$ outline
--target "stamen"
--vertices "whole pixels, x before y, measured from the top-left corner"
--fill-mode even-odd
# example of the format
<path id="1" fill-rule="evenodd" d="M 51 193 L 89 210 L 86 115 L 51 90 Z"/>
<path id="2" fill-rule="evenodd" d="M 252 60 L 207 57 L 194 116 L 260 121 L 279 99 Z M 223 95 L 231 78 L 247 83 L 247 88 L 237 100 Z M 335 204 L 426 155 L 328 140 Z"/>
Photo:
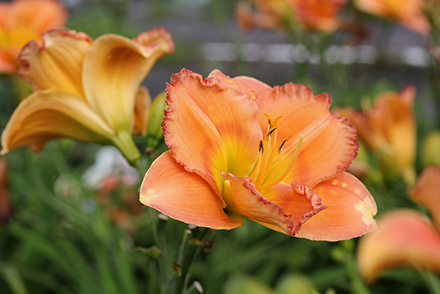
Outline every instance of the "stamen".
<path id="1" fill-rule="evenodd" d="M 272 122 L 271 118 L 269 114 L 265 113 L 264 115 L 267 117 L 268 121 L 269 130 L 272 126 Z"/>
<path id="2" fill-rule="evenodd" d="M 283 179 L 290 171 L 293 167 L 299 155 L 301 148 L 303 140 L 303 135 L 300 135 L 296 149 L 290 162 L 286 168 L 284 169 L 280 175 L 277 174 L 281 171 L 279 171 L 280 162 L 282 159 L 282 155 L 283 151 L 282 147 L 283 147 L 287 139 L 283 140 L 279 149 L 280 151 L 280 155 L 278 161 L 277 167 L 272 174 L 275 178 L 268 181 L 268 180 L 264 181 L 263 186 L 262 184 L 260 188 L 259 186 L 259 190 L 263 190 L 271 187 Z"/>
<path id="3" fill-rule="evenodd" d="M 259 175 L 260 168 L 262 159 L 262 155 L 264 151 L 263 142 L 263 140 L 260 140 L 259 143 L 259 157 L 255 166 L 250 175 L 254 179 L 258 177 Z"/>
<path id="4" fill-rule="evenodd" d="M 269 141 L 269 138 L 272 134 L 273 132 L 277 130 L 277 129 L 276 125 L 275 127 L 272 127 L 267 133 L 265 137 L 267 141 L 268 139 Z"/>
<path id="5" fill-rule="evenodd" d="M 282 118 L 282 115 L 278 116 L 273 122 L 273 126 L 277 126 L 278 121 Z"/>
<path id="6" fill-rule="evenodd" d="M 259 143 L 259 152 L 262 153 L 263 153 L 264 150 L 263 145 L 263 140 L 260 140 Z"/>
<path id="7" fill-rule="evenodd" d="M 278 152 L 281 153 L 283 147 L 287 140 L 287 138 L 285 138 L 281 143 L 279 149 L 278 147 Z"/>
<path id="8" fill-rule="evenodd" d="M 297 145 L 287 166 L 285 164 L 281 165 L 284 153 L 284 147 L 287 141 L 287 138 L 282 140 L 277 148 L 277 141 L 278 134 L 277 129 L 277 125 L 282 116 L 278 116 L 274 121 L 268 114 L 265 114 L 268 120 L 268 128 L 266 134 L 259 142 L 259 157 L 253 169 L 250 174 L 257 189 L 261 191 L 269 188 L 273 186 L 283 179 L 287 175 L 294 165 L 299 155 L 303 139 L 303 135 L 300 135 Z M 275 154 L 278 153 L 278 159 L 274 161 Z"/>

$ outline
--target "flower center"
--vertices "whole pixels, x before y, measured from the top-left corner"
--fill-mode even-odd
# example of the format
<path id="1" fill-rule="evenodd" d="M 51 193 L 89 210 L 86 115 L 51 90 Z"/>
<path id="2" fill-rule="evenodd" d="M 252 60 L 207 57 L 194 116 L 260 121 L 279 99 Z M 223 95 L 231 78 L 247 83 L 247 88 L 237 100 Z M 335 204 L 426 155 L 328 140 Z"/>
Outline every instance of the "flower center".
<path id="1" fill-rule="evenodd" d="M 285 142 L 287 142 L 287 138 L 283 139 L 279 145 L 277 145 L 277 124 L 282 116 L 277 117 L 274 121 L 268 114 L 264 114 L 268 119 L 268 128 L 264 137 L 259 141 L 259 157 L 250 175 L 257 190 L 262 191 L 270 188 L 282 180 L 289 172 L 293 167 L 299 155 L 303 139 L 303 135 L 299 135 L 298 143 L 291 158 L 290 156 L 283 158 Z"/>

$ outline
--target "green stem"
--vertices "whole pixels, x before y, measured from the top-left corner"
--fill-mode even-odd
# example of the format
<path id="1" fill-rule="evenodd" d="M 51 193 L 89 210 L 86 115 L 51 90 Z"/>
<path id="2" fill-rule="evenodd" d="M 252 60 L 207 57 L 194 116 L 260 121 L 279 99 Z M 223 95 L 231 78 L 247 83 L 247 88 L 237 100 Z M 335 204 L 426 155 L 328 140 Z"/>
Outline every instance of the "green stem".
<path id="1" fill-rule="evenodd" d="M 148 214 L 150 219 L 150 223 L 153 233 L 153 237 L 157 246 L 162 252 L 158 259 L 159 264 L 160 280 L 160 294 L 168 294 L 169 284 L 168 258 L 166 245 L 165 226 L 167 221 L 163 219 L 158 219 L 157 214 L 153 209 L 149 209 Z"/>
<path id="2" fill-rule="evenodd" d="M 112 137 L 113 144 L 115 147 L 119 149 L 122 154 L 133 167 L 137 167 L 136 166 L 141 159 L 141 155 L 138 148 L 137 147 L 133 140 L 132 135 L 128 132 L 124 131 L 120 131 L 113 139 Z"/>
<path id="3" fill-rule="evenodd" d="M 433 274 L 429 272 L 420 272 L 426 283 L 427 284 L 431 294 L 440 294 L 440 282 L 438 278 Z"/>
<path id="4" fill-rule="evenodd" d="M 369 290 L 364 284 L 360 276 L 359 275 L 356 265 L 356 263 L 352 255 L 353 254 L 347 254 L 346 265 L 349 276 L 353 284 L 354 288 L 354 293 L 359 294 L 371 294 Z"/>
<path id="5" fill-rule="evenodd" d="M 193 239 L 189 240 L 189 233 L 185 232 L 179 253 L 178 259 L 180 268 L 180 276 L 174 275 L 174 294 L 183 294 L 185 290 L 187 279 L 188 271 L 190 266 L 192 262 L 200 251 L 201 247 L 194 244 L 190 244 L 191 241 L 197 242 L 201 242 L 205 238 L 207 234 L 210 230 L 208 229 L 197 228 L 192 231 L 192 235 Z"/>

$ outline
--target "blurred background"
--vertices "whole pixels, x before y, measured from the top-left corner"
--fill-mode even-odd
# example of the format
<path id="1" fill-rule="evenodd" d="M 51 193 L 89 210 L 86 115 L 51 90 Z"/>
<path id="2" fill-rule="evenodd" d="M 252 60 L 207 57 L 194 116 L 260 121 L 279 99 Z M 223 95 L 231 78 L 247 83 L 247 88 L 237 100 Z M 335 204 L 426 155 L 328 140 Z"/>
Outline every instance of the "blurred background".
<path id="1" fill-rule="evenodd" d="M 297 27 L 286 30 L 255 27 L 244 30 L 237 19 L 239 0 L 62 0 L 68 11 L 66 28 L 84 32 L 94 38 L 107 33 L 114 33 L 133 38 L 142 32 L 164 26 L 175 40 L 175 52 L 157 62 L 143 83 L 154 97 L 163 91 L 172 74 L 186 68 L 206 76 L 215 68 L 232 77 L 240 75 L 251 76 L 273 86 L 290 82 L 307 84 L 316 94 L 328 92 L 333 100 L 332 107 L 352 107 L 359 110 L 366 103 L 372 105 L 376 96 L 387 91 L 398 92 L 410 85 L 417 87 L 414 108 L 417 132 L 417 150 L 422 150 L 425 138 L 439 128 L 439 72 L 435 54 L 437 30 L 434 26 L 429 36 L 402 26 L 398 22 L 359 11 L 350 0 L 338 14 L 344 21 L 344 28 L 330 32 Z M 24 147 L 9 153 L 0 173 L 0 293 L 157 293 L 158 281 L 157 262 L 146 249 L 154 245 L 147 208 L 138 203 L 138 187 L 141 179 L 125 162 L 114 149 L 63 139 L 48 143 L 40 154 L 34 154 Z M 432 287 L 417 270 L 401 268 L 385 272 L 373 283 L 363 283 L 355 264 L 358 239 L 335 243 L 319 242 L 289 237 L 247 221 L 243 227 L 230 231 L 212 231 L 213 248 L 203 251 L 190 268 L 190 281 L 199 281 L 206 293 L 275 293 L 279 294 L 298 293 L 431 293 Z M 406 192 L 409 187 L 402 178 L 388 179 L 372 153 L 366 153 L 369 172 L 361 178 L 377 202 L 379 216 L 397 208 L 406 207 L 427 212 L 408 199 Z M 24 84 L 16 81 L 18 76 L 2 74 L 0 78 L 0 129 L 3 130 L 10 116 L 19 103 Z M 187 225 L 169 219 L 164 226 L 171 259 L 177 250 Z M 424 167 L 421 151 L 417 151 L 414 169 L 418 175 Z M 147 148 L 140 138 L 137 142 L 141 150 Z M 156 152 L 165 150 L 163 143 Z"/>

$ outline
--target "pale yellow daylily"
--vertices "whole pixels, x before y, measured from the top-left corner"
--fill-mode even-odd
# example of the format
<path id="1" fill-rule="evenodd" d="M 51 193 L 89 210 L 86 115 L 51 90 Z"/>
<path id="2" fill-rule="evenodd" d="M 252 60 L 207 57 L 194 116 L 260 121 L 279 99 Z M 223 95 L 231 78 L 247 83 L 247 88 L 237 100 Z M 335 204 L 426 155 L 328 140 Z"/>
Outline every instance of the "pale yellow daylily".
<path id="1" fill-rule="evenodd" d="M 141 34 L 133 40 L 117 35 L 111 34 L 104 35 L 94 40 L 85 34 L 72 31 L 55 30 L 46 32 L 43 36 L 43 44 L 39 45 L 36 41 L 30 42 L 23 48 L 19 58 L 22 66 L 19 70 L 19 74 L 34 85 L 34 93 L 22 101 L 11 117 L 2 135 L 2 155 L 18 147 L 27 145 L 34 151 L 40 151 L 49 140 L 62 137 L 66 137 L 86 142 L 116 146 L 132 164 L 141 157 L 131 137 L 131 133 L 142 134 L 147 125 L 139 126 L 139 120 L 146 121 L 145 115 L 149 104 L 149 95 L 144 87 L 139 86 L 156 61 L 162 56 L 173 52 L 174 46 L 171 36 L 165 29 L 161 28 Z"/>

